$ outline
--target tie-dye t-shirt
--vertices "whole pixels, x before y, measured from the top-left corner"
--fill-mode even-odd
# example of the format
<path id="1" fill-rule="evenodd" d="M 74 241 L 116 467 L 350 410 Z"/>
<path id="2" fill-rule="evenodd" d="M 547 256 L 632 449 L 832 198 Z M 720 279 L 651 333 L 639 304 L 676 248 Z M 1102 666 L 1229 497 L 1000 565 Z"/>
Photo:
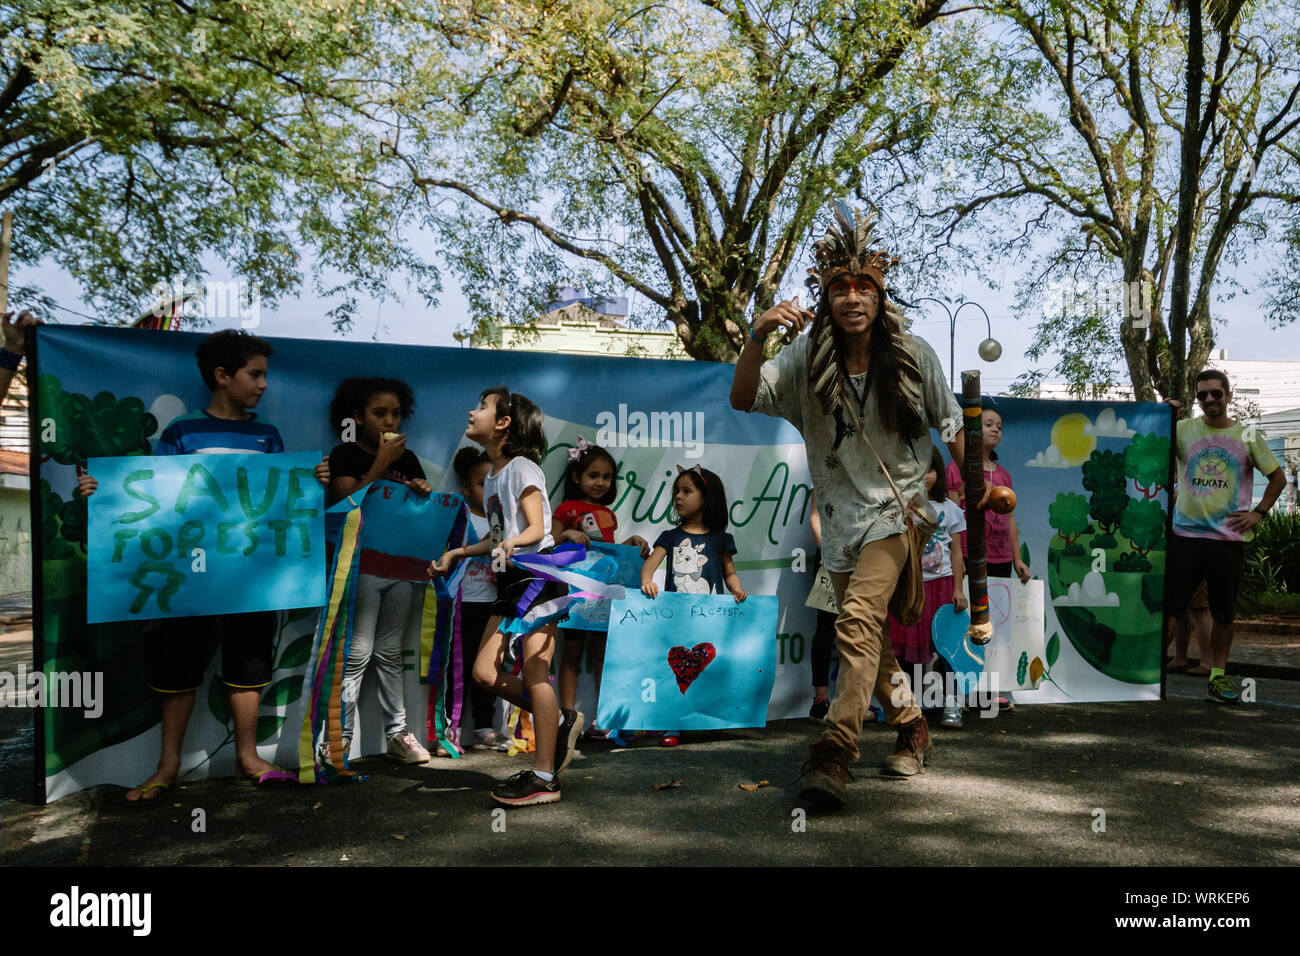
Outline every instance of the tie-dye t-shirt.
<path id="1" fill-rule="evenodd" d="M 1247 442 L 1245 432 L 1247 426 L 1239 422 L 1225 428 L 1214 428 L 1207 425 L 1202 417 L 1180 421 L 1177 425 L 1177 495 L 1173 519 L 1174 532 L 1182 536 L 1234 541 L 1250 541 L 1254 533 L 1241 534 L 1230 529 L 1225 520 L 1235 511 L 1249 510 L 1252 506 L 1254 469 L 1267 476 L 1281 466 L 1268 448 L 1262 431 L 1256 426 Z"/>

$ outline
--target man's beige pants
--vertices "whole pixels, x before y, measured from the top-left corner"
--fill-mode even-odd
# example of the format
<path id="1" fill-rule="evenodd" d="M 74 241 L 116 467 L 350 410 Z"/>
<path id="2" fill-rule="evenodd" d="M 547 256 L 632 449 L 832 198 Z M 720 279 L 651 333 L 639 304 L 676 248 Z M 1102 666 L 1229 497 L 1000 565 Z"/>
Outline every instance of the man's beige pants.
<path id="1" fill-rule="evenodd" d="M 900 669 L 891 647 L 886 624 L 889 603 L 908 556 L 908 538 L 902 533 L 864 545 L 852 572 L 829 572 L 840 611 L 835 625 L 840 663 L 834 699 L 827 718 L 828 729 L 823 739 L 830 740 L 851 754 L 855 761 L 859 756 L 858 741 L 873 692 L 890 725 L 903 724 L 921 716 L 905 673 Z"/>

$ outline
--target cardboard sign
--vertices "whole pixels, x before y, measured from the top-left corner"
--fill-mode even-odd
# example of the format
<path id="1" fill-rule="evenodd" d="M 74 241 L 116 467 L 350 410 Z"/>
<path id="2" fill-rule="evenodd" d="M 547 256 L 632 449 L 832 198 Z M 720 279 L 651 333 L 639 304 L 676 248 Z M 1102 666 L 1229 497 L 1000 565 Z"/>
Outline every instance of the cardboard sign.
<path id="1" fill-rule="evenodd" d="M 94 623 L 247 612 L 320 606 L 325 599 L 323 489 L 312 474 L 320 452 L 278 454 L 224 454 L 98 458 L 88 460 L 88 472 L 99 480 L 98 489 L 89 499 L 87 622 Z"/>
<path id="2" fill-rule="evenodd" d="M 628 588 L 639 590 L 641 569 L 644 563 L 639 548 L 629 545 L 619 545 L 593 541 L 589 546 L 589 554 L 596 552 L 592 557 L 601 556 L 613 559 L 617 566 L 616 572 L 608 564 L 597 561 L 592 564 L 592 576 L 608 577 L 609 583 L 620 584 Z M 570 607 L 570 616 L 563 626 L 567 628 L 586 630 L 604 631 L 608 628 L 610 612 L 610 599 L 587 598 L 577 602 Z M 602 568 L 609 569 L 609 575 L 596 573 Z"/>
<path id="3" fill-rule="evenodd" d="M 428 565 L 443 554 L 465 502 L 462 495 L 446 493 L 421 494 L 398 482 L 379 480 L 340 501 L 328 510 L 331 515 L 348 512 L 359 505 L 362 509 L 361 550 L 361 573 L 390 579 L 426 582 Z"/>
<path id="4" fill-rule="evenodd" d="M 765 726 L 776 666 L 778 598 L 770 595 L 751 595 L 739 604 L 732 596 L 662 592 L 653 600 L 629 589 L 626 598 L 612 602 L 597 726 L 636 730 L 700 730 Z"/>
<path id="5" fill-rule="evenodd" d="M 834 589 L 829 574 L 824 567 L 818 567 L 815 582 L 805 602 L 805 606 L 820 611 L 824 611 L 838 615 L 840 610 L 835 598 Z"/>

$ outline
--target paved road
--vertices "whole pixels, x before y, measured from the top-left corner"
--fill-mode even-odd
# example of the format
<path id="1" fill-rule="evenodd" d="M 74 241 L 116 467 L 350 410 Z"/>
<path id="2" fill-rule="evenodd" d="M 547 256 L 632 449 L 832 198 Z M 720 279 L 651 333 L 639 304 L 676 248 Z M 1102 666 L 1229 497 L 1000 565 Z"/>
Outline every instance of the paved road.
<path id="1" fill-rule="evenodd" d="M 187 785 L 150 812 L 128 811 L 117 788 L 99 788 L 38 808 L 25 801 L 14 783 L 14 738 L 0 750 L 12 754 L 0 789 L 0 861 L 5 864 L 230 865 L 624 864 L 633 866 L 710 864 L 1203 865 L 1300 865 L 1300 682 L 1259 680 L 1258 702 L 1229 709 L 1203 700 L 1203 680 L 1171 675 L 1167 702 L 1024 706 L 990 721 L 972 717 L 961 731 L 934 730 L 938 751 L 930 773 L 905 782 L 878 778 L 874 767 L 892 748 L 893 734 L 878 725 L 868 728 L 849 809 L 834 815 L 808 814 L 801 829 L 795 774 L 818 729 L 804 721 L 780 721 L 763 730 L 690 735 L 678 749 L 593 747 L 565 773 L 562 803 L 496 814 L 486 791 L 527 759 L 477 753 L 420 767 L 399 767 L 377 757 L 357 764 L 371 774 L 369 782 L 258 793 L 216 780 Z M 193 832 L 194 810 L 203 810 L 207 832 Z M 771 785 L 748 793 L 736 785 L 767 779 Z M 655 791 L 654 783 L 681 779 L 681 788 Z M 1096 810 L 1105 811 L 1105 832 L 1095 832 Z"/>

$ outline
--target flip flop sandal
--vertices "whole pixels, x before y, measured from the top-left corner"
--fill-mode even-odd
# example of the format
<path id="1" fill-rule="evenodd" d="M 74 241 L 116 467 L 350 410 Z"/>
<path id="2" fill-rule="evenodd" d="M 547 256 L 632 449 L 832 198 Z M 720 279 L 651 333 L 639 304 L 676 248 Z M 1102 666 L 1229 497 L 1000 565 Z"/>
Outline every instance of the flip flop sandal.
<path id="1" fill-rule="evenodd" d="M 137 800 L 124 800 L 128 807 L 135 809 L 143 809 L 147 807 L 152 807 L 164 802 L 164 793 L 173 787 L 170 783 L 156 782 L 147 786 L 138 785 L 127 792 L 138 792 L 142 795 Z M 152 797 L 147 795 L 154 791 L 158 791 L 157 795 Z"/>
<path id="2" fill-rule="evenodd" d="M 295 785 L 299 783 L 298 775 L 278 767 L 272 769 L 255 776 L 244 776 L 236 779 L 235 786 L 250 787 L 257 789 L 273 789 Z"/>

